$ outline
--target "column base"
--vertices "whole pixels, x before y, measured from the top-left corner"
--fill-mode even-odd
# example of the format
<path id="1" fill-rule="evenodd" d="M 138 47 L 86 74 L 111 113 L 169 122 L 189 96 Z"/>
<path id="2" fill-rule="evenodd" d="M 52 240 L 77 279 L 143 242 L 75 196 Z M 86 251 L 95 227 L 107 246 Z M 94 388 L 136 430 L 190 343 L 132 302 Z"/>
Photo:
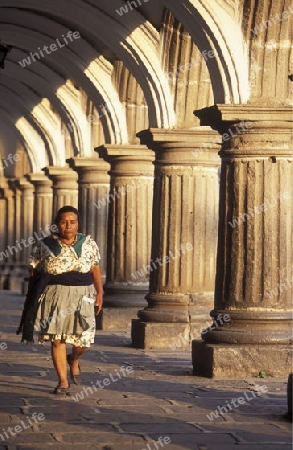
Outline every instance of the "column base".
<path id="1" fill-rule="evenodd" d="M 24 295 L 26 294 L 25 287 L 25 280 L 28 276 L 28 271 L 26 266 L 22 263 L 12 263 L 0 266 L 0 289 L 5 290 L 9 290 L 18 292 Z"/>
<path id="2" fill-rule="evenodd" d="M 123 330 L 130 331 L 132 320 L 136 318 L 138 312 L 141 308 L 146 307 L 147 303 L 145 299 L 145 292 L 137 293 L 127 293 L 123 292 L 123 293 L 112 295 L 105 295 L 104 300 L 103 310 L 96 318 L 96 330 L 107 330 L 111 331 L 116 330 Z"/>
<path id="3" fill-rule="evenodd" d="M 188 323 L 174 323 L 152 322 L 143 322 L 138 319 L 134 319 L 132 322 L 131 334 L 133 347 L 145 349 L 157 349 L 162 348 L 166 349 L 168 348 L 172 349 L 172 342 L 176 336 L 180 335 L 183 338 L 178 341 L 189 344 L 189 335 L 190 327 Z"/>
<path id="4" fill-rule="evenodd" d="M 196 340 L 192 342 L 192 352 L 193 374 L 211 378 L 237 378 L 245 376 L 250 376 L 257 377 L 260 372 L 264 372 L 267 376 L 278 377 L 287 377 L 292 369 L 291 365 L 292 357 L 292 347 L 288 345 L 258 345 L 252 344 L 240 345 L 208 344 L 203 341 Z"/>
<path id="5" fill-rule="evenodd" d="M 96 318 L 96 329 L 106 331 L 130 331 L 132 322 L 137 316 L 138 308 L 131 308 L 103 308 L 103 310 Z"/>

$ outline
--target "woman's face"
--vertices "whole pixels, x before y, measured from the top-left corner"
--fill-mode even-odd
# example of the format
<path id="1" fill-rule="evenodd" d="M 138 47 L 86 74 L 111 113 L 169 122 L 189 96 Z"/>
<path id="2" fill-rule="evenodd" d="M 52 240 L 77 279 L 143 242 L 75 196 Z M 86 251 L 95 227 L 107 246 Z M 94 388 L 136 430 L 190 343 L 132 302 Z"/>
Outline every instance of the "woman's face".
<path id="1" fill-rule="evenodd" d="M 69 240 L 74 238 L 77 233 L 78 227 L 78 218 L 76 214 L 72 212 L 66 212 L 61 214 L 61 219 L 58 225 L 58 229 L 60 234 L 60 237 Z"/>

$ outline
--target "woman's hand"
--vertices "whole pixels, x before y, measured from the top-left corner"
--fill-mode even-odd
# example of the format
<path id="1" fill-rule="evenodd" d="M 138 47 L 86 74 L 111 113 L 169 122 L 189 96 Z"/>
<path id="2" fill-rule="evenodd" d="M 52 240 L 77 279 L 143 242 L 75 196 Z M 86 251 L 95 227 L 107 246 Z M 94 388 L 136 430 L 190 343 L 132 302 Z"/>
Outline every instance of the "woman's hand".
<path id="1" fill-rule="evenodd" d="M 101 312 L 103 305 L 103 288 L 101 275 L 100 268 L 99 266 L 95 266 L 91 271 L 93 278 L 94 284 L 97 294 L 96 293 L 95 310 L 95 314 L 97 315 Z"/>
<path id="2" fill-rule="evenodd" d="M 103 305 L 103 292 L 100 292 L 96 294 L 95 309 L 95 314 L 97 315 L 101 312 Z"/>

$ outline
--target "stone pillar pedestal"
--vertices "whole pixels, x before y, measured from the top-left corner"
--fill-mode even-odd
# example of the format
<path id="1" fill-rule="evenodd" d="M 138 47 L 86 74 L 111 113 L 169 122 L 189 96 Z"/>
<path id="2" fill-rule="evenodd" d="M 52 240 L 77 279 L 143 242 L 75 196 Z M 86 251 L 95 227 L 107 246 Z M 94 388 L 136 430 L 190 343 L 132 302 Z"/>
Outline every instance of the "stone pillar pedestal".
<path id="1" fill-rule="evenodd" d="M 110 192 L 105 200 L 109 207 L 107 257 L 107 271 L 106 282 L 104 286 L 105 292 L 104 307 L 102 317 L 102 329 L 121 329 L 130 328 L 132 318 L 136 317 L 138 309 L 146 305 L 144 297 L 148 290 L 149 283 L 148 272 L 143 269 L 149 264 L 151 245 L 151 216 L 153 193 L 154 153 L 145 147 L 138 145 L 110 145 L 98 149 L 100 156 L 111 164 L 110 177 L 111 177 Z"/>
<path id="2" fill-rule="evenodd" d="M 132 322 L 132 342 L 135 347 L 148 348 L 172 348 L 188 347 L 192 338 L 200 335 L 200 331 L 207 326 L 208 314 L 213 300 L 216 254 L 218 207 L 218 172 L 220 160 L 217 154 L 219 147 L 219 135 L 208 127 L 192 130 L 167 130 L 153 129 L 140 134 L 141 141 L 156 151 L 153 212 L 152 254 L 150 265 L 150 290 L 147 296 L 148 306 L 138 314 L 139 319 Z"/>
<path id="3" fill-rule="evenodd" d="M 48 177 L 41 173 L 39 174 L 30 174 L 28 177 L 30 181 L 34 187 L 34 206 L 33 223 L 33 227 L 36 232 L 46 229 L 47 226 L 52 224 L 52 210 L 53 200 L 52 181 Z"/>
<path id="4" fill-rule="evenodd" d="M 43 169 L 45 173 L 53 182 L 53 210 L 52 221 L 54 221 L 57 210 L 66 205 L 70 205 L 78 209 L 78 185 L 77 181 L 78 177 L 77 173 L 68 167 L 58 167 L 50 166 Z"/>
<path id="5" fill-rule="evenodd" d="M 214 320 L 213 327 L 202 335 L 204 341 L 194 341 L 192 354 L 194 374 L 213 377 L 257 376 L 261 371 L 273 376 L 289 376 L 291 361 L 292 319 L 293 275 L 292 263 L 293 257 L 292 209 L 293 203 L 293 153 L 291 140 L 292 124 L 292 112 L 290 107 L 271 108 L 251 105 L 218 105 L 200 112 L 205 123 L 211 123 L 224 135 L 233 135 L 230 139 L 224 141 L 220 155 L 222 159 L 220 198 L 219 235 L 216 284 L 214 310 L 210 313 Z"/>
<path id="6" fill-rule="evenodd" d="M 79 196 L 78 194 L 79 203 L 78 207 L 81 216 L 80 227 L 81 233 L 90 234 L 97 243 L 101 254 L 101 270 L 103 281 L 106 277 L 107 249 L 107 236 L 108 214 L 108 203 L 107 201 L 109 192 L 110 178 L 108 172 L 110 168 L 110 164 L 103 160 L 98 158 L 70 158 L 68 161 L 69 165 L 78 173 L 78 178 Z"/>

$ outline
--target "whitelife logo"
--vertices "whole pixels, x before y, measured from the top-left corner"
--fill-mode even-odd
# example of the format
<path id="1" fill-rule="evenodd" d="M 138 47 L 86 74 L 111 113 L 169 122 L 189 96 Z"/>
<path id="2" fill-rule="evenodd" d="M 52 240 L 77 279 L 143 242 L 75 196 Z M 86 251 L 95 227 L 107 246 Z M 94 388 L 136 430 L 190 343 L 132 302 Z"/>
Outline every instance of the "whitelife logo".
<path id="1" fill-rule="evenodd" d="M 101 380 L 96 380 L 96 382 L 91 382 L 92 386 L 88 387 L 84 386 L 83 390 L 70 397 L 76 402 L 78 402 L 98 391 L 97 385 L 99 389 L 103 389 L 108 386 L 112 383 L 114 383 L 118 381 L 123 377 L 121 376 L 126 376 L 133 372 L 133 367 L 131 366 L 121 366 L 119 371 L 115 368 L 115 372 L 118 378 L 115 378 L 112 373 L 109 373 L 109 377 L 106 377 Z"/>
<path id="2" fill-rule="evenodd" d="M 138 8 L 138 6 L 141 6 L 142 4 L 141 0 L 135 0 L 137 1 L 132 0 L 134 1 L 127 1 L 127 4 L 119 9 L 116 10 L 116 13 L 120 16 L 124 15 L 122 14 L 127 14 L 128 12 Z M 143 3 L 147 3 L 150 0 L 142 0 L 145 2 Z M 129 6 L 129 10 L 128 8 Z"/>
<path id="3" fill-rule="evenodd" d="M 268 387 L 265 385 L 262 386 L 258 385 L 254 388 L 256 392 L 253 391 L 251 392 L 244 392 L 242 396 L 236 399 L 232 399 L 230 402 L 226 399 L 226 405 L 224 406 L 218 406 L 217 409 L 206 415 L 207 418 L 211 421 L 218 418 L 224 414 L 231 412 L 234 408 L 238 408 L 239 406 L 244 404 L 258 397 L 261 397 L 261 395 L 268 392 Z M 249 397 L 249 393 L 252 395 L 250 396 Z"/>
<path id="4" fill-rule="evenodd" d="M 0 167 L 0 169 L 1 171 L 8 167 L 9 165 L 13 165 L 14 163 L 15 162 L 20 160 L 20 155 L 18 154 L 12 155 L 11 153 L 6 157 L 8 158 L 2 158 L 3 163 L 3 167 Z"/>
<path id="5" fill-rule="evenodd" d="M 44 45 L 43 49 L 42 50 L 39 46 L 38 48 L 38 52 L 32 53 L 34 52 L 30 52 L 30 56 L 18 62 L 23 69 L 27 66 L 28 66 L 44 57 L 59 49 L 64 47 L 75 40 L 80 38 L 81 37 L 79 33 L 80 32 L 74 31 L 76 32 L 69 31 L 66 36 L 62 35 L 63 41 L 64 42 L 60 42 L 59 37 L 55 42 L 57 43 L 53 43 L 48 46 Z M 71 40 L 70 41 L 69 43 L 67 39 Z"/>
<path id="6" fill-rule="evenodd" d="M 10 252 L 10 255 L 17 253 L 23 249 L 23 247 L 28 247 L 36 243 L 36 240 L 39 241 L 43 239 L 45 237 L 52 233 L 57 233 L 58 229 L 57 225 L 53 224 L 54 225 L 47 225 L 44 230 L 40 227 L 40 232 L 41 236 L 38 235 L 37 232 L 34 232 L 34 236 L 31 236 L 26 239 L 21 239 L 20 243 L 17 239 L 16 242 L 16 246 L 8 246 L 5 251 L 0 252 L 0 262 L 1 260 L 2 262 L 3 258 L 8 258 Z"/>
<path id="7" fill-rule="evenodd" d="M 31 417 L 26 416 L 27 420 L 27 424 L 22 420 L 21 419 L 20 425 L 17 425 L 13 427 L 9 427 L 5 430 L 3 427 L 3 432 L 1 432 L 0 436 L 3 442 L 4 441 L 8 439 L 12 436 L 13 437 L 18 433 L 22 432 L 23 430 L 30 429 L 36 424 L 39 422 L 37 421 L 43 421 L 45 418 L 44 414 L 40 413 L 33 413 Z"/>

